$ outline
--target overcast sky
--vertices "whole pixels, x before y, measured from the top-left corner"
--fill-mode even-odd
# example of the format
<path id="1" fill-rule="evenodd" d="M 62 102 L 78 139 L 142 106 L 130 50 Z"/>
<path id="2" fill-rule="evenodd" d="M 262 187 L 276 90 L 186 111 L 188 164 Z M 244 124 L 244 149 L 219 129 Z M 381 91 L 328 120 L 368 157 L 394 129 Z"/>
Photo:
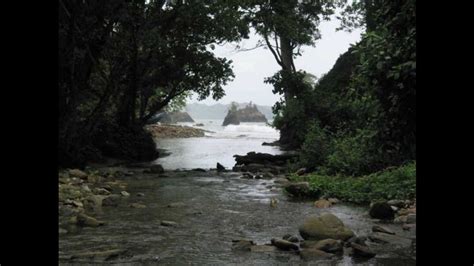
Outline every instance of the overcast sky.
<path id="1" fill-rule="evenodd" d="M 235 52 L 236 44 L 228 44 L 223 46 L 216 46 L 215 53 L 218 57 L 225 57 L 233 61 L 233 69 L 235 76 L 234 80 L 224 87 L 226 95 L 219 102 L 225 104 L 229 103 L 233 101 L 240 102 L 251 102 L 261 105 L 273 105 L 279 98 L 279 96 L 272 94 L 272 85 L 264 83 L 264 78 L 271 76 L 280 69 L 269 49 L 259 48 L 251 51 L 241 52 Z M 334 31 L 339 25 L 339 21 L 334 20 L 321 22 L 320 27 L 322 38 L 317 41 L 315 47 L 306 46 L 302 48 L 302 56 L 297 57 L 295 64 L 296 68 L 304 70 L 318 77 L 328 72 L 334 64 L 338 57 L 348 49 L 352 43 L 353 44 L 360 40 L 361 31 L 357 30 L 350 33 L 343 31 Z M 243 48 L 253 48 L 259 39 L 257 35 L 251 35 L 249 39 L 245 40 L 239 44 Z M 210 98 L 202 101 L 200 103 L 213 104 L 218 103 Z M 187 102 L 198 102 L 194 97 Z"/>

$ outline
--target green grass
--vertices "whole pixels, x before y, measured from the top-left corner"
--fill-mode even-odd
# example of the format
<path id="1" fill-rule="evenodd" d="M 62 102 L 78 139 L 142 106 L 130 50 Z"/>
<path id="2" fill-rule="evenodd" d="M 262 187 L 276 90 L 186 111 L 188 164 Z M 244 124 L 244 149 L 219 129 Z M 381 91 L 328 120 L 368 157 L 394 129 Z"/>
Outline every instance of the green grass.
<path id="1" fill-rule="evenodd" d="M 330 176 L 316 174 L 312 174 L 305 176 L 298 176 L 294 175 L 289 178 L 293 181 L 309 181 L 312 192 L 317 192 L 326 197 L 335 197 L 343 201 L 364 204 L 379 200 L 402 199 L 412 199 L 416 197 L 416 161 L 396 168 L 388 169 L 368 175 L 360 177 Z"/>

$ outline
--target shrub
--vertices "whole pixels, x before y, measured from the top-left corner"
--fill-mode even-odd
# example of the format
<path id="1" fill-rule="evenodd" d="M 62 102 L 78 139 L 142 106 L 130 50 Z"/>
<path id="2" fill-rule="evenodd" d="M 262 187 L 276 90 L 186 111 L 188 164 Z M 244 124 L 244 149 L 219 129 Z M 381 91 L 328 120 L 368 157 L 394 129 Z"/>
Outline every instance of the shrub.
<path id="1" fill-rule="evenodd" d="M 391 168 L 368 175 L 360 177 L 334 176 L 330 176 L 318 174 L 314 174 L 306 176 L 297 176 L 295 175 L 289 178 L 295 181 L 309 181 L 311 190 L 321 192 L 323 196 L 330 197 L 335 197 L 345 201 L 357 203 L 369 203 L 373 201 L 397 199 L 411 199 L 416 197 L 416 161 L 396 168 Z"/>

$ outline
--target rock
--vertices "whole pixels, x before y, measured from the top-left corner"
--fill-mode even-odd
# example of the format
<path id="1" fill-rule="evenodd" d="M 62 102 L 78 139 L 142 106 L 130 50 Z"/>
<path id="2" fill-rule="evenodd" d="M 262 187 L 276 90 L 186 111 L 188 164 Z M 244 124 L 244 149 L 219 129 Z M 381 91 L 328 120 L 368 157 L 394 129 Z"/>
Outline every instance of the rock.
<path id="1" fill-rule="evenodd" d="M 403 208 L 405 206 L 405 202 L 402 200 L 390 200 L 386 203 L 390 205 L 390 206 L 394 206 L 399 208 Z"/>
<path id="2" fill-rule="evenodd" d="M 163 220 L 165 221 L 161 221 L 160 225 L 170 227 L 176 227 L 177 225 L 177 223 L 172 221 L 167 221 Z"/>
<path id="3" fill-rule="evenodd" d="M 247 240 L 233 240 L 232 250 L 243 251 L 251 251 L 252 246 L 254 246 L 255 245 L 253 241 Z"/>
<path id="4" fill-rule="evenodd" d="M 367 241 L 367 237 L 365 236 L 353 236 L 344 243 L 346 245 L 344 246 L 350 247 L 351 242 L 352 243 L 355 243 L 363 246 L 367 246 L 366 241 Z"/>
<path id="5" fill-rule="evenodd" d="M 77 201 L 72 201 L 72 205 L 77 206 L 75 207 L 83 208 L 84 206 L 82 202 L 75 200 Z"/>
<path id="6" fill-rule="evenodd" d="M 119 203 L 121 199 L 120 195 L 114 194 L 108 196 L 102 200 L 102 205 L 105 206 L 117 206 Z"/>
<path id="7" fill-rule="evenodd" d="M 121 195 L 125 197 L 129 197 L 131 195 L 126 191 L 121 191 Z"/>
<path id="8" fill-rule="evenodd" d="M 406 223 L 411 224 L 416 223 L 416 214 L 409 214 L 407 217 Z"/>
<path id="9" fill-rule="evenodd" d="M 328 198 L 328 201 L 332 204 L 336 204 L 340 202 L 339 199 L 335 198 Z"/>
<path id="10" fill-rule="evenodd" d="M 218 172 L 225 171 L 226 170 L 225 167 L 218 162 L 216 167 Z"/>
<path id="11" fill-rule="evenodd" d="M 111 193 L 110 191 L 104 188 L 95 188 L 94 191 L 95 194 L 104 195 L 110 195 Z"/>
<path id="12" fill-rule="evenodd" d="M 264 172 L 263 175 L 263 179 L 273 179 L 275 177 L 274 174 L 273 174 L 270 172 Z"/>
<path id="13" fill-rule="evenodd" d="M 129 206 L 133 208 L 146 208 L 146 205 L 139 203 L 131 203 Z"/>
<path id="14" fill-rule="evenodd" d="M 196 126 L 201 127 L 205 125 L 202 123 L 198 123 L 193 126 Z"/>
<path id="15" fill-rule="evenodd" d="M 372 227 L 372 231 L 374 232 L 378 232 L 383 233 L 390 234 L 394 235 L 396 233 L 391 230 L 385 227 L 379 226 L 380 225 L 375 225 Z"/>
<path id="16" fill-rule="evenodd" d="M 407 219 L 407 215 L 403 215 L 396 217 L 393 222 L 398 224 L 402 223 L 406 223 Z"/>
<path id="17" fill-rule="evenodd" d="M 372 205 L 369 211 L 369 215 L 373 218 L 386 220 L 390 220 L 394 219 L 394 212 L 390 205 L 385 202 L 377 202 L 373 204 Z"/>
<path id="18" fill-rule="evenodd" d="M 81 188 L 83 190 L 86 192 L 92 192 L 88 185 L 82 185 Z"/>
<path id="19" fill-rule="evenodd" d="M 299 182 L 295 183 L 291 183 L 285 186 L 285 190 L 290 194 L 297 197 L 305 197 L 309 195 L 310 194 L 310 190 L 309 183 L 307 182 Z"/>
<path id="20" fill-rule="evenodd" d="M 222 125 L 225 126 L 232 124 L 237 125 L 241 123 L 239 122 L 265 122 L 266 124 L 267 120 L 266 117 L 259 111 L 256 105 L 249 104 L 249 105 L 242 109 L 236 110 L 229 109 L 227 114 L 224 120 Z"/>
<path id="21" fill-rule="evenodd" d="M 272 142 L 268 143 L 270 142 L 264 142 L 263 141 L 262 146 L 278 146 L 280 145 L 279 141 L 276 141 Z"/>
<path id="22" fill-rule="evenodd" d="M 161 166 L 163 165 L 157 164 L 152 166 L 149 169 L 149 171 L 152 173 L 158 173 L 156 174 L 164 173 L 164 168 Z"/>
<path id="23" fill-rule="evenodd" d="M 355 235 L 350 229 L 345 226 L 339 218 L 334 215 L 330 213 L 324 213 L 318 217 L 310 217 L 305 220 L 303 224 L 299 227 L 299 231 L 302 237 L 307 240 L 320 240 L 327 239 L 346 240 Z"/>
<path id="24" fill-rule="evenodd" d="M 102 177 L 98 175 L 92 174 L 87 176 L 87 181 L 90 183 L 94 184 L 101 183 L 102 181 Z"/>
<path id="25" fill-rule="evenodd" d="M 202 172 L 206 172 L 206 170 L 202 168 L 195 168 L 191 170 L 193 171 Z"/>
<path id="26" fill-rule="evenodd" d="M 272 181 L 276 184 L 288 184 L 290 181 L 286 178 L 277 178 Z"/>
<path id="27" fill-rule="evenodd" d="M 251 174 L 246 172 L 244 173 L 243 174 L 240 178 L 245 179 L 254 179 L 254 176 Z"/>
<path id="28" fill-rule="evenodd" d="M 171 203 L 166 206 L 169 208 L 173 208 L 184 207 L 187 205 L 181 202 L 174 202 L 176 203 Z"/>
<path id="29" fill-rule="evenodd" d="M 83 179 L 87 179 L 87 174 L 81 170 L 77 169 L 72 169 L 68 171 L 68 172 L 71 177 L 75 177 Z"/>
<path id="30" fill-rule="evenodd" d="M 371 258 L 375 256 L 376 255 L 369 247 L 357 244 L 358 243 L 351 243 L 352 250 L 352 254 L 357 257 Z"/>
<path id="31" fill-rule="evenodd" d="M 58 231 L 59 235 L 63 235 L 68 233 L 69 232 L 65 229 L 61 228 L 59 228 L 59 233 Z"/>
<path id="32" fill-rule="evenodd" d="M 204 137 L 206 131 L 202 129 L 198 128 L 185 126 L 175 125 L 165 125 L 148 125 L 144 128 L 152 134 L 154 138 L 181 138 L 200 137 Z M 163 156 L 169 155 L 168 153 Z"/>
<path id="33" fill-rule="evenodd" d="M 143 197 L 146 195 L 143 193 L 137 193 L 136 196 L 139 197 Z"/>
<path id="34" fill-rule="evenodd" d="M 343 248 L 342 244 L 340 240 L 330 239 L 325 239 L 317 242 L 310 248 L 313 248 L 318 249 L 326 252 L 333 253 L 339 252 L 343 250 Z"/>
<path id="35" fill-rule="evenodd" d="M 390 206 L 394 212 L 397 212 L 398 211 L 398 207 L 394 206 Z"/>
<path id="36" fill-rule="evenodd" d="M 236 161 L 236 165 L 246 165 L 254 163 L 259 164 L 265 165 L 266 164 L 270 164 L 274 166 L 285 166 L 287 162 L 288 161 L 294 158 L 298 157 L 298 155 L 296 154 L 288 154 L 290 153 L 284 154 L 274 155 L 266 153 L 260 153 L 250 152 L 246 154 L 248 155 L 236 155 L 232 156 L 234 157 Z"/>
<path id="37" fill-rule="evenodd" d="M 230 109 L 224 120 L 222 126 L 226 126 L 231 124 L 234 125 L 239 125 L 240 123 L 239 117 L 237 113 L 235 112 L 231 112 Z"/>
<path id="38" fill-rule="evenodd" d="M 286 240 L 280 239 L 271 239 L 271 243 L 278 248 L 284 250 L 299 250 L 299 246 L 296 244 L 292 242 Z"/>
<path id="39" fill-rule="evenodd" d="M 316 249 L 305 249 L 299 252 L 302 259 L 307 260 L 308 260 L 327 259 L 332 257 L 335 255 Z"/>
<path id="40" fill-rule="evenodd" d="M 80 213 L 77 217 L 77 225 L 85 227 L 85 226 L 92 227 L 97 227 L 105 224 L 105 222 L 101 221 L 82 213 Z"/>
<path id="41" fill-rule="evenodd" d="M 416 231 L 416 224 L 403 224 L 402 227 L 403 230 L 408 231 L 413 229 L 413 227 Z"/>
<path id="42" fill-rule="evenodd" d="M 304 175 L 307 171 L 307 169 L 305 168 L 301 168 L 297 170 L 296 173 L 298 176 Z"/>
<path id="43" fill-rule="evenodd" d="M 84 200 L 84 207 L 89 210 L 97 211 L 98 210 L 102 207 L 103 203 L 104 196 L 98 195 L 91 195 Z"/>
<path id="44" fill-rule="evenodd" d="M 411 239 L 405 238 L 400 236 L 387 234 L 383 233 L 376 232 L 374 233 L 369 234 L 368 238 L 372 241 L 377 243 L 386 244 L 391 244 L 402 247 L 409 247 L 411 244 Z"/>
<path id="45" fill-rule="evenodd" d="M 272 245 L 251 245 L 250 247 L 250 251 L 253 252 L 275 252 L 277 249 L 278 248 Z"/>
<path id="46" fill-rule="evenodd" d="M 277 199 L 273 198 L 271 198 L 270 201 L 270 206 L 272 207 L 276 207 L 277 203 L 278 203 Z"/>
<path id="47" fill-rule="evenodd" d="M 324 199 L 319 199 L 321 200 L 318 200 L 314 202 L 314 206 L 318 208 L 329 208 L 332 204 L 328 200 Z"/>
<path id="48" fill-rule="evenodd" d="M 300 239 L 296 236 L 288 234 L 284 236 L 283 235 L 283 240 L 285 240 L 295 243 L 299 243 L 300 241 Z"/>
<path id="49" fill-rule="evenodd" d="M 238 165 L 234 166 L 232 169 L 232 171 L 237 172 L 243 171 L 242 170 L 242 166 Z"/>
<path id="50" fill-rule="evenodd" d="M 249 163 L 249 164 L 241 166 L 240 169 L 240 171 L 247 171 L 253 173 L 260 172 L 265 169 L 269 169 L 264 167 L 266 166 L 265 165 L 256 163 Z"/>

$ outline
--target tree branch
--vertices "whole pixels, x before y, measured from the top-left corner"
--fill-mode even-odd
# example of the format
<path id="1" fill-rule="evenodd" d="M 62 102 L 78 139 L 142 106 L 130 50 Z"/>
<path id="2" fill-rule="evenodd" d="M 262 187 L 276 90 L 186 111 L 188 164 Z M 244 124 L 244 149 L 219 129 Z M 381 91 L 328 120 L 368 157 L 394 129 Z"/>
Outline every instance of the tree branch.
<path id="1" fill-rule="evenodd" d="M 283 67 L 283 65 L 281 61 L 281 57 L 278 56 L 278 55 L 272 47 L 272 46 L 269 41 L 268 38 L 267 34 L 265 33 L 263 33 L 263 36 L 268 48 L 269 48 L 276 60 L 278 64 L 282 67 Z"/>

